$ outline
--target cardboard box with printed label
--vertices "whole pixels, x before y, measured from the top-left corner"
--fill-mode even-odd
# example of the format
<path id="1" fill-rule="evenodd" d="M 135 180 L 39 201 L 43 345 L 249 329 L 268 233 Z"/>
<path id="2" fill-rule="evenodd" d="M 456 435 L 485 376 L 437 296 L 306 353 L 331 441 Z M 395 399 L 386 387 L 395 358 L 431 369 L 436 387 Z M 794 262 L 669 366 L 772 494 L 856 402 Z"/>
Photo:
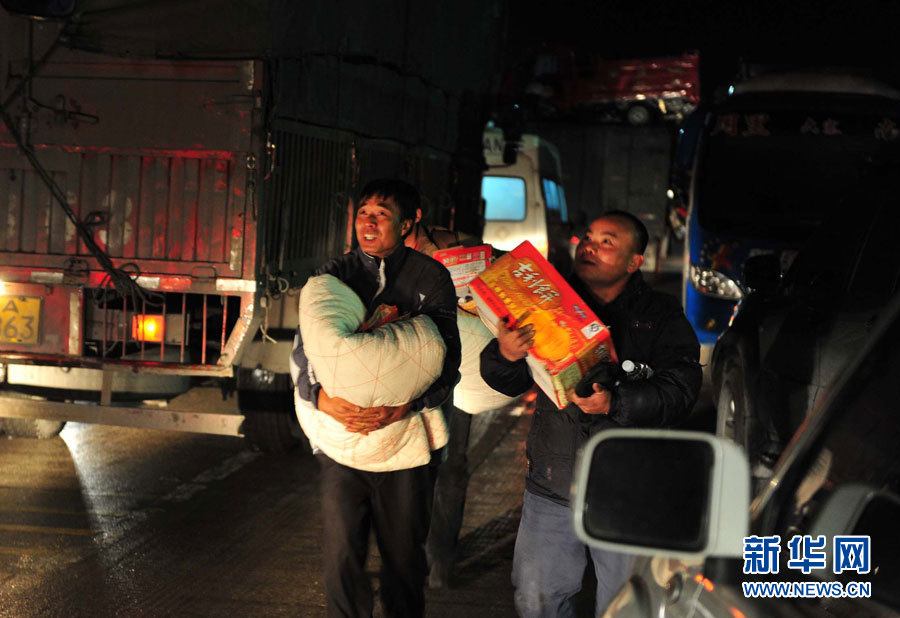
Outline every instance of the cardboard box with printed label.
<path id="1" fill-rule="evenodd" d="M 560 409 L 569 404 L 575 386 L 588 371 L 600 361 L 618 361 L 608 329 L 557 271 L 527 240 L 499 259 L 469 283 L 481 318 L 495 335 L 498 321 L 503 319 L 511 327 L 532 324 L 535 330 L 535 339 L 526 359 L 535 382 Z"/>
<path id="2" fill-rule="evenodd" d="M 492 247 L 486 244 L 470 247 L 457 247 L 436 251 L 432 257 L 440 262 L 449 270 L 460 304 L 474 312 L 474 305 L 470 305 L 472 301 L 472 294 L 469 287 L 471 281 L 491 264 Z"/>

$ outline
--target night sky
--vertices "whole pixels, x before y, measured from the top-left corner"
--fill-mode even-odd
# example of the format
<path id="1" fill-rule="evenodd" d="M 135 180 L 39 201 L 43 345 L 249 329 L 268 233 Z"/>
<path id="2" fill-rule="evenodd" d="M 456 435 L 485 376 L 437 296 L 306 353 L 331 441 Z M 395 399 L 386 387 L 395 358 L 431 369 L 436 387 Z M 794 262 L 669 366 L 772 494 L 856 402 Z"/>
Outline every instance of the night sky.
<path id="1" fill-rule="evenodd" d="M 700 50 L 703 86 L 710 87 L 713 81 L 730 82 L 740 61 L 770 65 L 855 67 L 896 85 L 900 84 L 900 2 L 880 0 L 760 0 L 704 2 L 627 0 L 609 1 L 561 0 L 551 3 L 534 0 L 510 0 L 509 38 L 507 48 L 508 61 L 514 61 L 517 50 L 544 43 L 567 44 L 585 52 L 596 52 L 607 57 L 647 57 L 657 55 L 677 55 L 688 50 Z"/>

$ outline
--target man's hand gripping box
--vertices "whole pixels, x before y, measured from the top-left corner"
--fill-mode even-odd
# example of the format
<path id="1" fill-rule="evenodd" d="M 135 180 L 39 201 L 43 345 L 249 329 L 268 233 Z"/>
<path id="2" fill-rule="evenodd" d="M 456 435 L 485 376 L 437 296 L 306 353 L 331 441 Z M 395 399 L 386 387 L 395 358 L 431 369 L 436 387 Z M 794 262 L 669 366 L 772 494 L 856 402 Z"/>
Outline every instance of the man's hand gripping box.
<path id="1" fill-rule="evenodd" d="M 469 284 L 482 320 L 496 336 L 498 320 L 505 320 L 509 327 L 532 324 L 535 331 L 534 345 L 529 351 L 526 359 L 535 382 L 560 409 L 568 405 L 576 385 L 593 366 L 602 361 L 618 361 L 609 331 L 563 278 L 527 240 L 497 260 Z"/>

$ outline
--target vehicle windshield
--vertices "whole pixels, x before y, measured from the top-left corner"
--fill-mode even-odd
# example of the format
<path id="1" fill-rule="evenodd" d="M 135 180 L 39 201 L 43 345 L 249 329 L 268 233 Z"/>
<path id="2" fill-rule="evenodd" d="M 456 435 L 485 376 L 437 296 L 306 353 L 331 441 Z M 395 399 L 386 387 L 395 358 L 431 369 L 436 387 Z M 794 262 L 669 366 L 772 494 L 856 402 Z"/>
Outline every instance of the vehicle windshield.
<path id="1" fill-rule="evenodd" d="M 841 100 L 830 110 L 817 100 L 817 107 L 768 106 L 757 100 L 754 104 L 726 108 L 711 117 L 697 177 L 697 205 L 700 225 L 712 231 L 801 240 L 838 205 L 871 164 L 897 149 L 900 110 L 896 104 L 864 107 Z"/>

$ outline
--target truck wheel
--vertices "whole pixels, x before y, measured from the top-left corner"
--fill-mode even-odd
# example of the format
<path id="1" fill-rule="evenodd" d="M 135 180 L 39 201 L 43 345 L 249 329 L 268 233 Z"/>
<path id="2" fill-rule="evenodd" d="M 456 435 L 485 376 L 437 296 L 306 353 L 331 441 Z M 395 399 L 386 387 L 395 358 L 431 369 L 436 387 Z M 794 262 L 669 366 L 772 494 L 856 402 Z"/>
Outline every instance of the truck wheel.
<path id="1" fill-rule="evenodd" d="M 10 436 L 16 438 L 20 438 L 43 439 L 52 438 L 58 435 L 65 425 L 65 421 L 60 421 L 40 419 L 8 418 L 0 419 L 0 428 Z"/>
<path id="2" fill-rule="evenodd" d="M 300 426 L 293 408 L 293 401 L 289 392 L 285 397 L 282 393 L 238 390 L 238 405 L 245 418 L 242 431 L 251 449 L 267 453 L 283 454 L 299 450 L 310 451 L 308 441 Z M 284 405 L 287 401 L 290 405 Z"/>
<path id="3" fill-rule="evenodd" d="M 626 119 L 631 126 L 642 126 L 648 124 L 651 119 L 651 115 L 650 111 L 646 106 L 639 104 L 635 104 L 628 108 L 626 115 Z"/>
<path id="4" fill-rule="evenodd" d="M 730 359 L 725 363 L 716 403 L 717 416 L 716 435 L 734 442 L 743 448 L 747 456 L 751 471 L 754 494 L 761 488 L 771 475 L 772 470 L 761 458 L 762 435 L 759 420 L 752 416 L 741 368 L 737 361 Z"/>

